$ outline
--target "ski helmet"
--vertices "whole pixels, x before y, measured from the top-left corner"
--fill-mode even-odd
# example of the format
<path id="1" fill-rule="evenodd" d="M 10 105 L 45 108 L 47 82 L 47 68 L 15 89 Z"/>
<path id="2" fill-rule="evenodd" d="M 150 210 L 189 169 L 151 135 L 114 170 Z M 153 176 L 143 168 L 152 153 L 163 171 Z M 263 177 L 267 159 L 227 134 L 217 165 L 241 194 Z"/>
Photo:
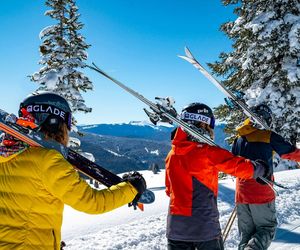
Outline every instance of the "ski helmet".
<path id="1" fill-rule="evenodd" d="M 259 104 L 259 105 L 252 107 L 251 110 L 267 123 L 268 126 L 270 126 L 272 122 L 272 112 L 270 108 L 265 104 Z"/>
<path id="2" fill-rule="evenodd" d="M 60 122 L 64 122 L 67 126 L 70 131 L 71 125 L 72 116 L 70 107 L 66 99 L 59 95 L 51 92 L 45 92 L 43 93 L 29 96 L 20 104 L 19 113 L 19 117 L 23 117 L 29 115 L 34 118 L 34 121 L 38 127 L 39 126 L 46 122 L 50 125 L 57 126 Z"/>
<path id="3" fill-rule="evenodd" d="M 215 125 L 215 119 L 212 111 L 211 108 L 206 105 L 202 103 L 191 103 L 182 109 L 181 116 L 181 120 L 192 124 L 195 125 L 199 124 L 201 122 L 207 124 L 208 124 L 211 129 L 214 129 Z"/>

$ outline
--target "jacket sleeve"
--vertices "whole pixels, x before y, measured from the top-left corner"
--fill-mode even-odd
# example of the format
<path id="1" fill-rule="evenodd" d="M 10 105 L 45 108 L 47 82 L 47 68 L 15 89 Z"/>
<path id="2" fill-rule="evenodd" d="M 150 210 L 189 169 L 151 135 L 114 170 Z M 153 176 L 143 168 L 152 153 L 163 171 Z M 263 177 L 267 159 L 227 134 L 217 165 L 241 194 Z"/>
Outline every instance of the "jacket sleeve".
<path id="1" fill-rule="evenodd" d="M 279 154 L 282 158 L 283 155 L 291 153 L 295 151 L 296 149 L 296 147 L 292 145 L 292 144 L 288 142 L 281 136 L 273 132 L 271 133 L 270 142 L 271 146 L 275 152 Z"/>
<path id="2" fill-rule="evenodd" d="M 218 147 L 210 146 L 209 146 L 207 154 L 212 165 L 213 166 L 220 171 L 243 179 L 252 179 L 254 174 L 254 167 L 250 160 L 247 159 L 240 156 L 236 156 L 224 149 Z"/>
<path id="3" fill-rule="evenodd" d="M 298 149 L 296 148 L 293 152 L 286 154 L 281 155 L 281 158 L 294 161 L 300 162 L 300 149 Z"/>
<path id="4" fill-rule="evenodd" d="M 286 141 L 285 141 L 283 137 L 273 132 L 272 131 L 271 138 L 271 145 L 275 152 L 277 153 L 284 159 L 296 161 L 300 162 L 300 149 L 298 149 L 290 143 Z"/>
<path id="5" fill-rule="evenodd" d="M 124 182 L 118 184 L 101 190 L 97 190 L 90 187 L 79 175 L 70 163 L 65 160 L 61 154 L 54 150 L 49 150 L 45 158 L 45 162 L 41 164 L 41 170 L 42 179 L 46 189 L 54 196 L 75 209 L 84 212 L 92 214 L 98 214 L 110 211 L 132 201 L 138 192 L 135 189 L 131 184 Z"/>

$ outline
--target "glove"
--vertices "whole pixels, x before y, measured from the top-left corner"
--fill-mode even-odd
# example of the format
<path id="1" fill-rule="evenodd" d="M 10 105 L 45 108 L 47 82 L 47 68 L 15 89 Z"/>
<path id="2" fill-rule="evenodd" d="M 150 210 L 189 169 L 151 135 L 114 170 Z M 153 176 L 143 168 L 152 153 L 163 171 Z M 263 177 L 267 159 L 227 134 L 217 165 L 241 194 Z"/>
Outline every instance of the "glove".
<path id="1" fill-rule="evenodd" d="M 145 191 L 147 187 L 146 186 L 146 182 L 142 175 L 138 172 L 134 171 L 136 172 L 125 174 L 122 177 L 123 181 L 127 181 L 128 182 L 137 190 L 139 194 L 141 194 Z"/>
<path id="2" fill-rule="evenodd" d="M 252 163 L 254 167 L 254 173 L 253 178 L 256 179 L 257 182 L 263 185 L 268 184 L 265 182 L 261 179 L 258 177 L 263 177 L 269 180 L 271 180 L 272 174 L 272 169 L 265 161 L 258 159 L 259 160 L 252 161 Z"/>
<path id="3" fill-rule="evenodd" d="M 136 210 L 137 203 L 143 193 L 146 189 L 147 188 L 145 179 L 144 179 L 140 173 L 135 171 L 136 172 L 125 174 L 122 177 L 123 181 L 126 181 L 130 183 L 138 192 L 138 193 L 131 203 L 129 203 L 129 206 L 133 206 Z"/>
<path id="4" fill-rule="evenodd" d="M 61 250 L 65 249 L 63 248 L 66 247 L 66 243 L 63 241 L 61 241 L 60 248 L 60 250 Z"/>

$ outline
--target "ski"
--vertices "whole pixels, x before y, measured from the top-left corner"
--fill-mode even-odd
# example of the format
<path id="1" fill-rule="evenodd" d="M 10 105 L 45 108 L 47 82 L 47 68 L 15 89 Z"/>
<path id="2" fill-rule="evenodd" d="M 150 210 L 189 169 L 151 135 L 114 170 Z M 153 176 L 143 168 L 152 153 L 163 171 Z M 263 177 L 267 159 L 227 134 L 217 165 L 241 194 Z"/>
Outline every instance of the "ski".
<path id="1" fill-rule="evenodd" d="M 72 164 L 76 170 L 108 187 L 115 185 L 122 182 L 122 178 L 99 165 L 89 160 L 75 151 L 53 140 L 46 140 L 43 134 L 37 131 L 19 125 L 13 121 L 15 119 L 11 119 L 12 115 L 0 109 L 0 131 L 7 133 L 24 142 L 33 147 L 43 147 L 56 150 L 62 154 L 66 160 Z M 153 192 L 147 189 L 142 195 L 138 202 L 144 204 L 149 204 L 154 202 L 155 196 Z M 135 206 L 137 204 L 131 204 Z"/>
<path id="2" fill-rule="evenodd" d="M 105 77 L 141 101 L 149 107 L 153 112 L 147 111 L 149 110 L 144 109 L 151 121 L 155 124 L 159 121 L 164 122 L 174 123 L 181 127 L 199 142 L 206 143 L 212 146 L 219 147 L 214 141 L 200 133 L 196 130 L 189 124 L 177 118 L 177 113 L 175 109 L 172 105 L 173 102 L 170 97 L 164 98 L 156 97 L 157 102 L 155 103 L 149 100 L 142 95 L 127 86 L 109 75 L 102 70 L 93 63 L 93 66 L 87 65 L 85 66 L 97 72 Z M 266 179 L 262 177 L 263 181 L 264 181 L 268 184 L 272 183 L 273 185 L 277 185 L 282 188 L 283 186 L 272 181 Z"/>
<path id="3" fill-rule="evenodd" d="M 267 130 L 271 130 L 271 129 L 266 123 L 266 122 L 249 109 L 249 107 L 239 98 L 231 91 L 227 88 L 219 81 L 208 72 L 195 58 L 191 52 L 188 48 L 189 47 L 185 47 L 185 52 L 186 56 L 178 56 L 181 58 L 187 61 L 193 65 L 196 68 L 210 81 L 222 92 L 231 100 L 237 105 L 241 108 L 245 115 L 246 115 L 251 119 L 252 119 L 263 128 Z M 273 185 L 277 186 L 284 189 L 288 189 L 288 188 L 274 181 L 269 180 L 263 177 L 260 178 L 269 185 L 274 191 L 276 193 L 272 186 Z"/>
<path id="4" fill-rule="evenodd" d="M 170 101 L 166 104 L 165 100 L 167 100 L 170 98 L 161 98 L 157 97 L 156 99 L 162 103 L 154 103 L 132 89 L 128 87 L 119 81 L 113 78 L 106 73 L 98 67 L 93 63 L 93 66 L 87 65 L 85 66 L 99 73 L 110 80 L 129 93 L 141 101 L 149 107 L 153 112 L 146 110 L 145 111 L 150 118 L 150 119 L 155 125 L 159 121 L 165 122 L 169 122 L 174 123 L 180 126 L 185 130 L 192 136 L 198 140 L 198 141 L 206 143 L 210 145 L 217 146 L 212 139 L 206 137 L 197 131 L 192 128 L 189 124 L 177 118 L 177 113 L 172 106 Z"/>
<path id="5" fill-rule="evenodd" d="M 252 119 L 263 128 L 267 130 L 270 130 L 270 128 L 263 119 L 262 119 L 249 109 L 249 107 L 239 98 L 230 90 L 227 88 L 219 81 L 208 72 L 195 58 L 191 52 L 186 46 L 185 49 L 185 56 L 178 56 L 181 58 L 187 61 L 193 65 L 196 68 L 211 82 L 223 93 L 231 100 L 242 109 L 245 114 L 246 115 L 250 118 Z"/>
<path id="6" fill-rule="evenodd" d="M 234 222 L 237 215 L 237 206 L 236 204 L 226 224 L 222 233 L 223 240 L 224 244 L 226 240 L 233 224 L 233 222 Z"/>

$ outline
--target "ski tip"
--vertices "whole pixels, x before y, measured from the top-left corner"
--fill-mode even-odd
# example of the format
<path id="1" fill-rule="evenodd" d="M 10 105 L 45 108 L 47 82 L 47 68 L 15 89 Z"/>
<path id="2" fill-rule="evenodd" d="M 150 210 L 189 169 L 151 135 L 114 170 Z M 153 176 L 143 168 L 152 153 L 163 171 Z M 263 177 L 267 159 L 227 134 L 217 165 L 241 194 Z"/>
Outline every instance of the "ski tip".
<path id="1" fill-rule="evenodd" d="M 107 77 L 109 76 L 101 69 L 93 62 L 92 61 L 92 65 L 86 65 L 86 67 L 87 67 L 95 71 L 96 71 L 101 74 Z"/>
<path id="2" fill-rule="evenodd" d="M 195 62 L 194 61 L 193 59 L 186 56 L 183 56 L 179 55 L 177 56 L 191 63 Z"/>
<path id="3" fill-rule="evenodd" d="M 100 68 L 93 62 L 92 61 L 92 65 L 98 69 Z"/>
<path id="4" fill-rule="evenodd" d="M 141 211 L 144 211 L 144 204 L 140 203 L 138 203 L 137 206 Z"/>
<path id="5" fill-rule="evenodd" d="M 92 69 L 95 69 L 93 68 L 97 66 L 92 62 L 91 65 L 87 64 L 85 64 L 85 67 Z"/>
<path id="6" fill-rule="evenodd" d="M 186 56 L 177 55 L 178 57 L 186 60 Z"/>
<path id="7" fill-rule="evenodd" d="M 188 58 L 193 59 L 194 59 L 194 58 L 191 52 L 187 46 L 185 46 L 185 53 Z"/>

